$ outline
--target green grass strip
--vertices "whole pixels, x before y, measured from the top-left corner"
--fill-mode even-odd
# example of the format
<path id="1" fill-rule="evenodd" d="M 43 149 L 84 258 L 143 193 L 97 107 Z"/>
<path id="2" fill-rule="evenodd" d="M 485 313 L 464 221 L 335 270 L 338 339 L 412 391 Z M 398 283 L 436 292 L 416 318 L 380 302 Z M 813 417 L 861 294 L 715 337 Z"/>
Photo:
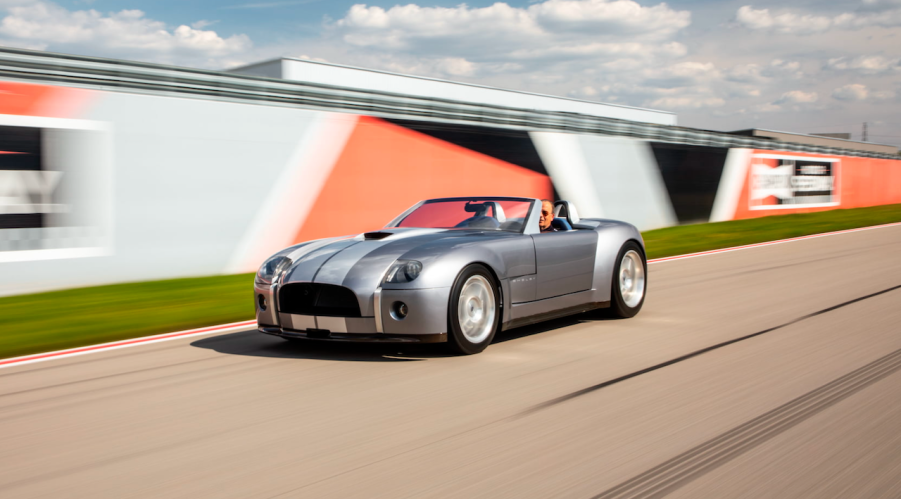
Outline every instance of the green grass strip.
<path id="1" fill-rule="evenodd" d="M 108 285 L 0 298 L 0 358 L 5 358 L 108 342 L 207 326 L 253 319 L 253 274 L 243 274 Z"/>
<path id="2" fill-rule="evenodd" d="M 822 233 L 897 222 L 901 222 L 901 204 L 874 207 L 826 211 L 813 213 L 770 216 L 756 219 L 679 226 L 642 232 L 649 259 L 692 253 Z"/>
<path id="3" fill-rule="evenodd" d="M 0 298 L 0 359 L 226 323 L 253 319 L 252 274 L 243 274 L 110 285 Z M 767 217 L 759 219 L 681 226 L 643 232 L 649 259 L 854 228 L 901 222 L 901 204 L 877 207 Z"/>

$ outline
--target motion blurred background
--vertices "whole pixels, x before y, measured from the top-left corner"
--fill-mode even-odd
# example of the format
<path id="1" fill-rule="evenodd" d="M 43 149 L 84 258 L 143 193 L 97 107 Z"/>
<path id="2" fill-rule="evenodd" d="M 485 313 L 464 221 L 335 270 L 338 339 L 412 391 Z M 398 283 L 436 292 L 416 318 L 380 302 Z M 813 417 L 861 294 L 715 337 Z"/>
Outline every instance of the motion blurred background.
<path id="1" fill-rule="evenodd" d="M 462 195 L 503 195 L 566 199 L 575 203 L 582 216 L 615 218 L 635 224 L 640 230 L 786 214 L 901 203 L 901 166 L 897 147 L 844 139 L 752 129 L 726 133 L 679 127 L 674 113 L 526 93 L 283 57 L 222 72 L 3 48 L 0 52 L 0 294 L 9 295 L 101 284 L 252 272 L 269 255 L 295 242 L 374 230 L 420 199 Z"/>
<path id="2" fill-rule="evenodd" d="M 35 0 L 0 2 L 0 329 L 0 358 L 252 318 L 251 275 L 267 256 L 298 241 L 374 230 L 420 199 L 456 195 L 509 195 L 570 200 L 584 216 L 626 220 L 643 231 L 650 258 L 901 220 L 898 52 L 899 6 L 895 1 L 817 2 L 791 7 L 769 3 L 606 0 L 568 0 L 364 5 L 345 0 L 222 4 L 210 1 L 134 3 Z"/>
<path id="3" fill-rule="evenodd" d="M 177 496 L 516 497 L 790 497 L 899 497 L 898 454 L 901 339 L 897 334 L 901 228 L 901 44 L 901 4 L 896 0 L 773 2 L 693 0 L 529 0 L 358 4 L 355 0 L 249 1 L 0 0 L 0 455 L 0 496 L 169 497 Z M 650 264 L 648 300 L 639 316 L 623 321 L 588 312 L 498 333 L 487 353 L 448 357 L 442 350 L 392 345 L 300 344 L 258 333 L 254 319 L 253 274 L 266 257 L 296 242 L 375 230 L 421 199 L 484 194 L 571 200 L 582 216 L 625 220 L 641 229 Z M 687 259 L 664 257 L 880 224 L 882 228 Z"/>

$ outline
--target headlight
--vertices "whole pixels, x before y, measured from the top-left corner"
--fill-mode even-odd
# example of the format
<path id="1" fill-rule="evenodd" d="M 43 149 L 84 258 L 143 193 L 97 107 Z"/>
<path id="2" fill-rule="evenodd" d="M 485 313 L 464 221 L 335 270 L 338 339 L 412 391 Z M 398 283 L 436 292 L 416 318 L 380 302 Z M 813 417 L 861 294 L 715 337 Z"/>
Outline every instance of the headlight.
<path id="1" fill-rule="evenodd" d="M 421 262 L 412 260 L 397 260 L 392 266 L 386 275 L 385 282 L 388 283 L 403 283 L 415 280 L 420 274 L 422 270 L 422 266 Z"/>
<path id="2" fill-rule="evenodd" d="M 276 255 L 263 263 L 256 275 L 256 283 L 264 285 L 270 285 L 275 277 L 282 273 L 285 270 L 293 263 L 291 259 L 282 255 Z"/>

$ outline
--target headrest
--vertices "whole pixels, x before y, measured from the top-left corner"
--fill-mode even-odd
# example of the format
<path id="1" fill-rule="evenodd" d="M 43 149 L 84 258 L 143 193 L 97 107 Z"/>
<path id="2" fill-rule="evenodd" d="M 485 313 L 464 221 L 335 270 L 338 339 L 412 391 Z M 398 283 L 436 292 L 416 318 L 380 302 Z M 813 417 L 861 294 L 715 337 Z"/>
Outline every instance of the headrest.
<path id="1" fill-rule="evenodd" d="M 494 217 L 499 223 L 503 223 L 507 220 L 503 209 L 500 203 L 496 202 L 489 202 L 485 204 L 490 204 L 493 208 L 493 213 Z"/>
<path id="2" fill-rule="evenodd" d="M 573 230 L 570 224 L 563 218 L 555 218 L 551 222 L 551 226 L 561 231 L 568 231 Z"/>
<path id="3" fill-rule="evenodd" d="M 570 225 L 578 224 L 580 220 L 574 204 L 568 201 L 562 200 L 554 202 L 554 210 L 555 218 L 561 218 L 567 220 Z"/>
<path id="4" fill-rule="evenodd" d="M 483 203 L 477 203 L 467 202 L 463 209 L 467 212 L 475 213 L 475 216 L 491 216 L 500 223 L 506 222 L 505 214 L 499 202 L 487 201 Z M 490 208 L 492 211 L 491 215 L 487 212 Z"/>

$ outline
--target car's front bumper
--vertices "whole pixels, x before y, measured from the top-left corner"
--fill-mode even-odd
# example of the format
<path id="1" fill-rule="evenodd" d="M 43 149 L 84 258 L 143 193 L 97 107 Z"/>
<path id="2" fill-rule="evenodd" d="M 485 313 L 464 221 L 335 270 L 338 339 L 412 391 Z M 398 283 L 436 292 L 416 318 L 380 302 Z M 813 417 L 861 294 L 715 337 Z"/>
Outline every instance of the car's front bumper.
<path id="1" fill-rule="evenodd" d="M 393 335 L 381 333 L 338 333 L 321 330 L 295 330 L 271 327 L 261 325 L 258 329 L 263 333 L 290 339 L 304 339 L 322 341 L 345 342 L 380 343 L 441 343 L 447 341 L 447 333 L 419 335 Z"/>
<path id="2" fill-rule="evenodd" d="M 434 343 L 447 341 L 447 308 L 449 288 L 439 288 L 412 290 L 381 289 L 376 293 L 359 299 L 368 301 L 371 305 L 361 309 L 378 313 L 369 317 L 335 317 L 292 314 L 276 311 L 279 307 L 276 299 L 277 286 L 267 287 L 255 286 L 256 318 L 261 332 L 291 338 L 314 338 L 341 341 L 398 342 Z M 407 305 L 408 315 L 401 319 L 391 312 L 399 301 Z"/>

